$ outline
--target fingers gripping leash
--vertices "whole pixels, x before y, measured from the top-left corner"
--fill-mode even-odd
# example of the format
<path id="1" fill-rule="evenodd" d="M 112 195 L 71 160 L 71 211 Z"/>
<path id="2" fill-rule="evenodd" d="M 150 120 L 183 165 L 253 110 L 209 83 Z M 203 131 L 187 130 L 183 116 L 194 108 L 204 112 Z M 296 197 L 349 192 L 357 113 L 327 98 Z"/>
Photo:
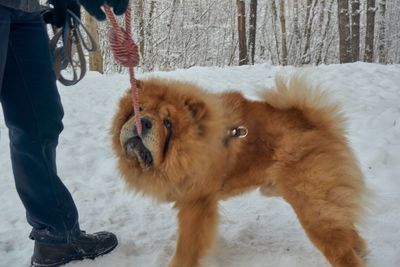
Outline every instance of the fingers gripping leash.
<path id="1" fill-rule="evenodd" d="M 139 107 L 138 90 L 136 85 L 136 81 L 134 73 L 134 69 L 139 63 L 139 55 L 138 48 L 135 42 L 133 41 L 131 31 L 131 9 L 129 5 L 127 9 L 125 15 L 125 29 L 123 29 L 119 26 L 113 13 L 108 5 L 104 5 L 104 9 L 107 17 L 112 27 L 109 32 L 109 40 L 114 57 L 116 61 L 124 67 L 128 67 L 129 71 L 131 87 L 131 91 L 135 122 L 139 136 L 141 136 L 142 130 Z"/>

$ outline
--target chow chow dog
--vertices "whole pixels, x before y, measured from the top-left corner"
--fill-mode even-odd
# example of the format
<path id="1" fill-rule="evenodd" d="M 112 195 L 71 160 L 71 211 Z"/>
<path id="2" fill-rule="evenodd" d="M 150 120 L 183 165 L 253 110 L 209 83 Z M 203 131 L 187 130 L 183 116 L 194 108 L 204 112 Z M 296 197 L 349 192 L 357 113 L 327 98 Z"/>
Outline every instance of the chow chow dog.
<path id="1" fill-rule="evenodd" d="M 210 93 L 190 83 L 154 78 L 137 82 L 140 99 L 142 134 L 138 135 L 133 117 L 132 101 L 129 93 L 122 97 L 112 125 L 113 148 L 116 154 L 120 172 L 130 187 L 163 202 L 173 202 L 178 212 L 179 229 L 175 254 L 168 267 L 208 267 L 202 265 L 202 259 L 210 253 L 216 235 L 218 220 L 218 201 L 259 188 L 262 193 L 268 196 L 280 196 L 292 206 L 308 237 L 334 267 L 366 267 L 363 257 L 366 251 L 366 244 L 355 227 L 360 219 L 363 204 L 364 180 L 356 159 L 345 137 L 344 120 L 338 105 L 328 101 L 325 94 L 313 89 L 302 75 L 295 75 L 289 79 L 277 78 L 275 89 L 262 92 L 260 101 L 248 100 L 238 92 Z"/>

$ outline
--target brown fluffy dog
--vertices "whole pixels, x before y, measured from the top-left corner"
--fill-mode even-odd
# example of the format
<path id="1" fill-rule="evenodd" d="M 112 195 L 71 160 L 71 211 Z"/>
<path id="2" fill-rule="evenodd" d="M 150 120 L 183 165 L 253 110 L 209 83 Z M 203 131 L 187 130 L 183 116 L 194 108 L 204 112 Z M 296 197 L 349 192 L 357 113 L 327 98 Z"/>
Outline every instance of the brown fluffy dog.
<path id="1" fill-rule="evenodd" d="M 130 186 L 161 201 L 173 202 L 178 210 L 179 232 L 175 254 L 169 267 L 198 267 L 211 248 L 216 234 L 218 219 L 218 201 L 233 196 L 258 188 L 266 195 L 281 196 L 292 206 L 311 241 L 325 256 L 333 267 L 366 267 L 363 257 L 366 247 L 355 226 L 359 219 L 364 188 L 363 176 L 344 135 L 343 119 L 336 105 L 328 103 L 323 94 L 314 90 L 299 76 L 294 76 L 289 82 L 277 78 L 277 89 L 264 92 L 263 101 L 249 101 L 236 91 L 212 95 L 189 83 L 156 79 L 138 82 L 142 114 L 143 135 L 138 137 L 134 123 L 131 98 L 129 94 L 122 98 L 112 126 L 113 136 L 113 147 L 117 155 L 120 171 Z"/>

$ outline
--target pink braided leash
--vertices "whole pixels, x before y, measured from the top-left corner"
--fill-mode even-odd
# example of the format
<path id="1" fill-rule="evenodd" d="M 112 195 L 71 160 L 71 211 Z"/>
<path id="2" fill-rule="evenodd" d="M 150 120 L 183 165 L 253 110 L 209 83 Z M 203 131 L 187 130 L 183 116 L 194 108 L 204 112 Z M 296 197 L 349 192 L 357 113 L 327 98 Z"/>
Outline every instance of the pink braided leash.
<path id="1" fill-rule="evenodd" d="M 142 127 L 140 117 L 138 90 L 136 84 L 136 80 L 134 74 L 134 69 L 139 63 L 139 55 L 138 48 L 135 42 L 133 41 L 131 33 L 131 9 L 129 5 L 127 9 L 125 15 L 125 30 L 119 26 L 113 13 L 108 5 L 104 5 L 104 8 L 106 15 L 112 26 L 109 32 L 109 40 L 112 52 L 116 61 L 123 66 L 129 68 L 130 81 L 131 85 L 131 92 L 132 100 L 134 111 L 134 117 L 137 130 L 140 137 L 142 132 Z"/>

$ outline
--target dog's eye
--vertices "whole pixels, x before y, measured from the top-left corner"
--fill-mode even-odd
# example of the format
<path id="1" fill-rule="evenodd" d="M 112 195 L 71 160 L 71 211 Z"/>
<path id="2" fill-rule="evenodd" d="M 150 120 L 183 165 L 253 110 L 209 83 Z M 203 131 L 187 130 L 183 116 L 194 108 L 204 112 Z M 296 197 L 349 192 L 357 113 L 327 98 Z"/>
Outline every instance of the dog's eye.
<path id="1" fill-rule="evenodd" d="M 164 122 L 164 126 L 168 129 L 171 129 L 172 128 L 172 124 L 170 120 L 168 119 L 164 119 L 163 124 Z"/>
<path id="2" fill-rule="evenodd" d="M 139 109 L 140 112 L 144 111 L 143 110 L 142 106 L 140 106 Z"/>

